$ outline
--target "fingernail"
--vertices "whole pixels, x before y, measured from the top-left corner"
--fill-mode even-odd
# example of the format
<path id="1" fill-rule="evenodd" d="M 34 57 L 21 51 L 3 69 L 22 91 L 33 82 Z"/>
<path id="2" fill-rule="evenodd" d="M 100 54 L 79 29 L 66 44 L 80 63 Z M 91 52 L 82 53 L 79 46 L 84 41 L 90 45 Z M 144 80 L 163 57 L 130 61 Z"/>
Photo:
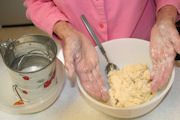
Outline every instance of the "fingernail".
<path id="1" fill-rule="evenodd" d="M 157 89 L 156 85 L 151 85 L 151 92 L 154 93 L 158 90 Z"/>
<path id="2" fill-rule="evenodd" d="M 108 101 L 109 97 L 108 93 L 104 93 L 103 95 L 102 93 L 102 100 L 104 101 Z"/>
<path id="3" fill-rule="evenodd" d="M 101 97 L 103 101 L 107 101 L 109 98 L 108 91 L 104 86 L 101 90 L 101 94 L 102 96 Z"/>
<path id="4" fill-rule="evenodd" d="M 150 79 L 153 80 L 154 76 L 154 73 L 151 73 L 150 75 Z"/>

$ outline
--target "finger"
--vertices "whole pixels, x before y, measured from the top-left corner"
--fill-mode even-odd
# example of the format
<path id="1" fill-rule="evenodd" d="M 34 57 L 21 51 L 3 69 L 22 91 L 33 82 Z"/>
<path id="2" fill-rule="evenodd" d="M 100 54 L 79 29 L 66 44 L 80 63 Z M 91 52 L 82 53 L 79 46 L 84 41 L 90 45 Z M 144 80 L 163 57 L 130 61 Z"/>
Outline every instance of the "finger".
<path id="1" fill-rule="evenodd" d="M 158 62 L 156 57 L 154 56 L 156 56 L 156 52 L 154 47 L 152 46 L 152 42 L 150 45 L 150 53 L 153 67 L 152 68 L 150 75 L 150 79 L 153 80 L 154 78 L 154 76 L 156 72 L 157 66 L 157 62 Z"/>
<path id="2" fill-rule="evenodd" d="M 107 101 L 108 99 L 108 92 L 105 86 L 105 84 L 104 79 L 100 70 L 99 63 L 97 59 L 92 60 L 94 61 L 90 61 L 88 62 L 89 66 L 91 72 L 89 73 L 92 73 L 92 76 L 95 82 L 94 81 L 96 87 L 97 86 L 98 87 L 98 91 L 95 92 L 98 92 L 100 93 L 99 99 L 100 97 L 103 101 Z"/>
<path id="3" fill-rule="evenodd" d="M 159 65 L 163 59 L 162 56 L 162 52 L 158 52 L 160 51 L 162 51 L 158 49 L 155 51 L 154 52 L 152 56 L 152 59 L 153 67 L 151 71 L 150 78 L 152 80 L 154 80 L 154 78 L 158 72 L 159 71 L 158 67 L 159 69 Z"/>
<path id="4" fill-rule="evenodd" d="M 155 75 L 154 73 L 154 78 L 151 84 L 151 90 L 153 93 L 157 91 L 158 90 L 160 81 L 161 81 L 163 73 L 162 75 L 162 64 L 159 63 L 156 68 Z"/>
<path id="5" fill-rule="evenodd" d="M 152 92 L 158 91 L 157 90 L 162 88 L 167 82 L 169 78 L 173 68 L 174 60 L 174 54 L 172 53 L 173 51 L 171 52 L 166 52 L 163 56 L 161 60 L 157 65 L 156 72 L 155 71 L 154 78 L 152 84 Z"/>
<path id="6" fill-rule="evenodd" d="M 167 41 L 166 48 L 169 48 L 167 49 L 166 49 L 163 55 L 164 56 L 162 62 L 161 61 L 162 67 L 162 71 L 161 69 L 162 73 L 162 78 L 160 82 L 158 83 L 159 85 L 159 89 L 161 89 L 167 82 L 169 78 L 173 68 L 175 55 L 175 51 L 174 51 L 172 43 L 168 42 Z"/>
<path id="7" fill-rule="evenodd" d="M 81 82 L 81 83 L 84 88 L 90 95 L 94 97 L 99 98 L 101 97 L 98 86 L 93 75 L 92 75 L 91 71 L 90 67 L 91 69 L 90 63 L 89 65 L 83 61 L 81 61 L 78 65 L 77 63 L 76 69 L 78 70 L 76 70 Z"/>
<path id="8" fill-rule="evenodd" d="M 105 82 L 102 74 L 98 66 L 99 65 L 96 65 L 94 70 L 92 72 L 95 77 L 98 81 L 98 84 L 102 86 L 105 85 Z"/>
<path id="9" fill-rule="evenodd" d="M 96 62 L 87 61 L 86 66 L 88 66 L 88 69 L 87 72 L 88 70 L 87 74 L 90 81 L 93 86 L 94 90 L 93 88 L 93 91 L 89 91 L 93 94 L 93 96 L 97 98 L 101 98 L 101 94 L 100 87 L 101 89 L 101 84 L 99 84 L 99 79 L 97 75 L 94 71 L 95 71 L 96 63 Z"/>
<path id="10" fill-rule="evenodd" d="M 89 81 L 87 76 L 87 72 L 86 74 L 83 69 L 79 66 L 76 66 L 76 71 L 80 81 L 83 87 L 84 87 L 88 92 L 90 88 Z"/>
<path id="11" fill-rule="evenodd" d="M 158 71 L 156 75 L 155 82 L 156 80 L 156 86 L 157 84 L 156 89 L 157 90 L 161 87 L 159 87 L 163 79 L 162 80 L 165 69 L 165 65 L 161 63 L 160 62 L 157 68 L 157 72 Z M 163 61 L 162 60 L 162 62 L 163 62 Z"/>
<path id="12" fill-rule="evenodd" d="M 72 51 L 67 48 L 66 47 L 65 45 L 64 47 L 64 51 L 63 52 L 65 63 L 65 67 L 68 71 L 68 76 L 71 78 L 73 76 L 74 70 L 75 69 L 74 66 L 73 54 Z"/>
<path id="13" fill-rule="evenodd" d="M 107 101 L 109 98 L 109 96 L 107 88 L 105 86 L 101 86 L 101 97 L 103 101 Z"/>
<path id="14" fill-rule="evenodd" d="M 98 65 L 96 65 L 94 70 L 92 72 L 94 76 L 97 81 L 98 87 L 99 85 L 101 95 L 101 99 L 104 101 L 107 101 L 109 97 L 108 95 L 108 91 L 105 86 L 105 82 L 101 72 Z"/>
<path id="15" fill-rule="evenodd" d="M 89 91 L 93 91 L 94 88 L 93 87 L 90 82 L 89 77 L 88 79 L 87 74 L 81 73 L 82 74 L 77 73 L 79 77 L 81 83 L 83 87 L 89 94 L 94 94 Z"/>
<path id="16" fill-rule="evenodd" d="M 92 86 L 93 90 L 92 88 L 91 91 L 88 91 L 92 94 L 91 95 L 97 98 L 101 98 L 100 85 L 99 87 L 98 80 L 96 80 L 93 74 L 91 73 L 93 72 L 89 72 L 88 75 L 88 77 L 90 82 L 89 82 Z"/>
<path id="17" fill-rule="evenodd" d="M 153 65 L 154 64 L 157 62 L 157 58 L 156 55 L 157 57 L 155 48 L 151 47 L 150 49 L 150 53 L 152 61 Z"/>
<path id="18" fill-rule="evenodd" d="M 175 50 L 179 55 L 180 53 L 180 38 L 173 43 Z"/>
<path id="19" fill-rule="evenodd" d="M 172 42 L 176 52 L 180 54 L 180 37 L 178 32 L 176 31 L 174 34 L 172 39 L 171 40 Z"/>
<path id="20" fill-rule="evenodd" d="M 153 68 L 156 69 L 158 64 L 159 63 L 160 63 L 163 58 L 162 58 L 164 53 L 163 49 L 160 48 L 156 46 L 153 47 L 153 49 L 152 47 L 150 51 L 152 52 L 150 52 L 153 65 Z"/>
<path id="21" fill-rule="evenodd" d="M 159 85 L 159 89 L 160 89 L 166 84 L 169 79 L 170 76 L 172 72 L 174 61 L 172 58 L 169 62 L 167 59 L 165 66 L 164 65 L 165 68 L 163 72 L 162 80 L 160 81 Z"/>
<path id="22" fill-rule="evenodd" d="M 64 54 L 65 64 L 65 68 L 67 69 L 68 73 L 68 78 L 70 81 L 72 87 L 74 87 L 76 82 L 76 78 L 74 64 L 72 56 L 71 58 L 72 54 L 67 52 Z"/>
<path id="23" fill-rule="evenodd" d="M 150 74 L 150 79 L 153 80 L 155 75 L 157 71 L 157 63 L 155 63 L 154 62 L 153 67 Z"/>
<path id="24" fill-rule="evenodd" d="M 65 68 L 67 69 L 68 73 L 68 77 L 71 78 L 73 77 L 74 71 L 74 66 L 71 62 L 65 61 Z"/>
<path id="25" fill-rule="evenodd" d="M 69 78 L 71 85 L 71 87 L 74 87 L 77 81 L 77 78 L 76 80 L 77 76 L 75 72 L 74 72 L 71 78 Z"/>
<path id="26" fill-rule="evenodd" d="M 74 68 L 68 67 L 68 64 L 67 67 L 69 69 L 69 73 L 68 77 L 70 81 L 71 85 L 71 87 L 74 87 L 76 83 L 77 79 L 76 80 L 77 74 L 76 76 L 74 65 L 72 65 L 73 67 Z M 81 58 L 81 54 L 79 53 L 78 52 L 75 56 L 75 61 L 74 59 L 76 65 L 77 64 L 80 62 Z"/>
<path id="27" fill-rule="evenodd" d="M 68 71 L 68 80 L 70 81 L 71 87 L 74 87 L 76 83 L 76 74 L 74 68 L 74 66 L 67 66 L 70 65 L 66 63 L 65 66 Z"/>
<path id="28" fill-rule="evenodd" d="M 85 90 L 92 96 L 96 98 L 100 98 L 101 96 L 100 92 L 99 91 L 99 87 L 98 89 L 97 84 L 92 77 L 92 74 L 91 76 L 88 72 L 88 74 L 86 73 L 83 73 L 79 74 L 79 77 L 82 85 Z"/>

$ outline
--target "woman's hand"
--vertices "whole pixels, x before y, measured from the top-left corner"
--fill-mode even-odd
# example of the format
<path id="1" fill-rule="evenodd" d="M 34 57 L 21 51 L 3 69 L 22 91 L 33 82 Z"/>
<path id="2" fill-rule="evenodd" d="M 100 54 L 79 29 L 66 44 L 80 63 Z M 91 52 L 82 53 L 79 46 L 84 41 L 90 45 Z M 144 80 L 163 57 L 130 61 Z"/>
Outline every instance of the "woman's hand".
<path id="1" fill-rule="evenodd" d="M 89 39 L 82 33 L 76 30 L 71 24 L 66 22 L 61 21 L 57 23 L 56 23 L 54 27 L 54 32 L 58 37 L 62 39 L 64 44 L 64 48 L 63 52 L 65 61 L 65 66 L 69 73 L 69 77 L 72 77 L 74 72 L 76 72 L 79 77 L 81 83 L 87 92 L 91 95 L 97 98 L 99 98 L 105 101 L 107 101 L 108 97 L 108 92 L 106 88 L 105 89 L 105 84 L 104 79 L 100 70 L 98 56 L 96 51 L 94 47 L 91 43 Z"/>
<path id="2" fill-rule="evenodd" d="M 153 68 L 151 72 L 152 86 L 151 84 L 152 90 L 152 92 L 154 92 L 159 89 L 161 89 L 168 80 L 172 72 L 174 63 L 174 59 L 176 55 L 176 52 L 180 53 L 180 37 L 175 25 L 175 21 L 177 16 L 177 11 L 175 7 L 171 6 L 166 6 L 162 8 L 161 9 L 158 13 L 156 23 L 152 29 L 151 34 L 150 48 L 150 52 L 152 59 L 153 64 Z"/>

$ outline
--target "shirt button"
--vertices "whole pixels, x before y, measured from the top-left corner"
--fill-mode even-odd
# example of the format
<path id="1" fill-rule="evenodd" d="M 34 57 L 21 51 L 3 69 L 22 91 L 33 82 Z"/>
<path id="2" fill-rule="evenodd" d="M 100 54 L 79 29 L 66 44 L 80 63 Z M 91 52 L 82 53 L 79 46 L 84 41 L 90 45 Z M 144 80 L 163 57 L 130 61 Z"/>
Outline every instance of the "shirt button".
<path id="1" fill-rule="evenodd" d="M 104 27 L 104 25 L 103 24 L 99 24 L 99 26 L 102 30 Z"/>

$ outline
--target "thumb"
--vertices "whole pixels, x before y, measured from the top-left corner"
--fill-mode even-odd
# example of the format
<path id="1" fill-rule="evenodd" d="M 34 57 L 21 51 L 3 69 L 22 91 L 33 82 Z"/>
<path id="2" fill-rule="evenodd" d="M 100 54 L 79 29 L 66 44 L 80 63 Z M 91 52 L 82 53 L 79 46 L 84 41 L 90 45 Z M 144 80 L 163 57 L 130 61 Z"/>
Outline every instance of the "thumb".
<path id="1" fill-rule="evenodd" d="M 180 53 L 180 36 L 178 34 L 177 36 L 173 41 L 173 45 L 175 49 L 175 50 L 179 55 Z"/>
<path id="2" fill-rule="evenodd" d="M 70 62 L 65 62 L 65 68 L 67 69 L 68 73 L 68 77 L 71 77 L 69 78 L 73 77 L 74 71 L 74 67 L 72 63 Z"/>
<path id="3" fill-rule="evenodd" d="M 66 45 L 64 45 L 63 56 L 64 54 L 65 67 L 68 72 L 68 78 L 71 78 L 73 75 L 75 70 L 74 65 L 74 61 L 72 56 L 73 56 L 72 50 L 68 49 L 68 46 Z"/>
<path id="4" fill-rule="evenodd" d="M 72 63 L 68 62 L 67 63 L 66 61 L 65 66 L 68 72 L 68 78 L 70 81 L 72 87 L 74 87 L 76 82 L 76 76 L 74 66 Z"/>
<path id="5" fill-rule="evenodd" d="M 75 72 L 74 71 L 72 77 L 69 77 L 69 79 L 71 83 L 71 87 L 74 87 L 76 83 L 76 79 L 77 77 Z"/>

